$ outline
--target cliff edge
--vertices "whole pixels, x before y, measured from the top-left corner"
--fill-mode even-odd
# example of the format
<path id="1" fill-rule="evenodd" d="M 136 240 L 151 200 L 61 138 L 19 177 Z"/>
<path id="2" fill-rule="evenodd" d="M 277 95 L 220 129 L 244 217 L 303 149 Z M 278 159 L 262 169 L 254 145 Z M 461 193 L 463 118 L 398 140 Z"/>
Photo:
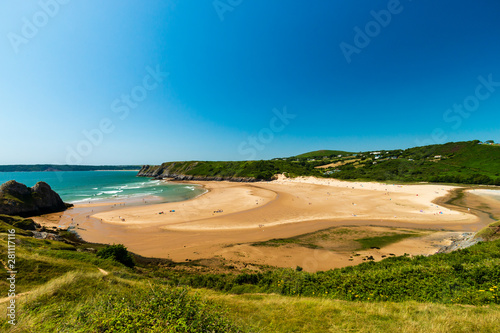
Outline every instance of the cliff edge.
<path id="1" fill-rule="evenodd" d="M 215 168 L 205 167 L 211 162 L 200 162 L 195 161 L 191 162 L 168 162 L 158 166 L 144 165 L 136 176 L 143 177 L 148 177 L 160 179 L 167 178 L 171 178 L 177 180 L 190 180 L 213 181 L 223 181 L 246 182 L 253 182 L 261 180 L 259 177 L 243 177 L 237 175 L 226 168 L 222 170 L 218 170 Z"/>

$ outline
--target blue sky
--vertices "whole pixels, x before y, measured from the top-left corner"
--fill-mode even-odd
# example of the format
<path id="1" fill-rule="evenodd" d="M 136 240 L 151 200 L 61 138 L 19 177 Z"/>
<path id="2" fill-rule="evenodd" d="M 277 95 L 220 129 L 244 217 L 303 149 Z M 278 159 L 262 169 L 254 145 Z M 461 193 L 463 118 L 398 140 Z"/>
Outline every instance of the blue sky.
<path id="1" fill-rule="evenodd" d="M 99 1 L 57 0 L 23 1 L 7 0 L 0 3 L 0 121 L 3 143 L 0 149 L 0 164 L 70 163 L 75 164 L 153 164 L 175 160 L 230 160 L 263 159 L 293 155 L 317 149 L 337 149 L 351 151 L 404 148 L 425 144 L 476 139 L 500 141 L 500 19 L 500 3 L 494 0 L 462 1 L 401 0 L 379 1 L 269 1 L 257 0 L 159 1 Z"/>

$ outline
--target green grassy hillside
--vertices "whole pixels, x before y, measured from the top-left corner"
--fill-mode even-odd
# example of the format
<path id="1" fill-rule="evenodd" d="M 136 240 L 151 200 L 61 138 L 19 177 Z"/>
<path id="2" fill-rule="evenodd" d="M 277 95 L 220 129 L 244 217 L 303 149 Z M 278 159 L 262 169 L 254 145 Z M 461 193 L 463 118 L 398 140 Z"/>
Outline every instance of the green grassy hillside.
<path id="1" fill-rule="evenodd" d="M 419 181 L 457 183 L 500 185 L 500 146 L 483 145 L 476 141 L 460 142 L 412 148 L 404 150 L 389 151 L 380 155 L 378 159 L 374 155 L 360 154 L 358 166 L 353 163 L 342 166 L 334 176 L 341 179 L 367 179 L 372 180 Z"/>
<path id="2" fill-rule="evenodd" d="M 267 180 L 272 179 L 273 175 L 285 172 L 293 176 L 306 175 L 319 175 L 318 171 L 313 168 L 319 164 L 309 163 L 305 161 L 295 162 L 280 159 L 276 160 L 246 161 L 232 161 L 228 162 L 222 161 L 201 161 L 179 162 L 171 162 L 165 163 L 160 166 L 144 166 L 139 173 L 139 175 L 151 176 L 164 175 L 162 176 L 181 175 L 200 177 L 239 178 L 249 178 L 259 180 Z"/>
<path id="3" fill-rule="evenodd" d="M 168 162 L 158 166 L 144 166 L 139 174 L 143 176 L 158 176 L 181 175 L 212 178 L 243 178 L 259 180 L 270 180 L 276 174 L 285 173 L 291 177 L 300 176 L 330 177 L 340 179 L 408 182 L 435 182 L 500 185 L 500 146 L 479 144 L 479 141 L 468 141 L 412 148 L 405 150 L 394 150 L 375 152 L 348 153 L 342 151 L 324 150 L 307 153 L 292 157 L 257 161 L 233 161 L 229 162 L 213 161 Z"/>

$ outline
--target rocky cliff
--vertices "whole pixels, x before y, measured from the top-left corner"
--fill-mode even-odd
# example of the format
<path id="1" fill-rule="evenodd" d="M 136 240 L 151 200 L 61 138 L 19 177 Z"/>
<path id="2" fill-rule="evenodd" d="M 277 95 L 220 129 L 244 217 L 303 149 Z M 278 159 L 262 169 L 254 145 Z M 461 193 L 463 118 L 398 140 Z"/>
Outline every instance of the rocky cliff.
<path id="1" fill-rule="evenodd" d="M 159 178 L 157 179 L 170 178 L 177 180 L 191 180 L 214 181 L 223 181 L 246 182 L 254 182 L 259 180 L 253 177 L 243 177 L 224 175 L 204 175 L 196 174 L 196 169 L 202 162 L 168 162 L 158 166 L 144 165 L 139 172 L 137 176 L 144 177 Z"/>
<path id="2" fill-rule="evenodd" d="M 25 185 L 12 180 L 0 186 L 0 214 L 25 217 L 33 216 L 50 213 L 63 211 L 72 205 L 64 203 L 56 192 L 54 192 L 48 184 L 44 182 L 39 182 L 34 186 L 30 188 Z"/>

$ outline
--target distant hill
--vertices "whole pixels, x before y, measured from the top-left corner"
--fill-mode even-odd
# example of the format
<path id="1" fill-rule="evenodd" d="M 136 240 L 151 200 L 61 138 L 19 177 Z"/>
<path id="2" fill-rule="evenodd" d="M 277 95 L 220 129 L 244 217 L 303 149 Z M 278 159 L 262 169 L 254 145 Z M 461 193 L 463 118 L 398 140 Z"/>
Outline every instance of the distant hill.
<path id="1" fill-rule="evenodd" d="M 307 153 L 287 158 L 276 158 L 272 160 L 250 161 L 232 161 L 228 162 L 214 161 L 169 162 L 158 166 L 143 166 L 138 175 L 149 177 L 170 177 L 181 179 L 230 180 L 240 181 L 263 180 L 271 180 L 275 174 L 285 173 L 291 176 L 311 176 L 355 180 L 398 181 L 396 182 L 431 182 L 500 185 L 500 145 L 484 144 L 478 141 L 468 141 L 418 147 L 402 150 L 387 150 L 353 153 L 335 150 L 321 150 Z"/>
<path id="2" fill-rule="evenodd" d="M 306 153 L 305 153 L 295 156 L 297 158 L 315 158 L 332 157 L 336 157 L 339 155 L 346 156 L 354 154 L 355 153 L 350 152 L 335 150 L 316 150 L 318 151 L 314 151 Z"/>
<path id="3" fill-rule="evenodd" d="M 137 176 L 152 177 L 159 177 L 174 178 L 180 180 L 218 180 L 241 181 L 270 180 L 275 174 L 287 172 L 293 175 L 310 175 L 317 174 L 313 164 L 303 161 L 295 163 L 285 159 L 277 159 L 273 160 L 249 161 L 199 161 L 177 162 L 168 162 L 158 166 L 144 165 Z"/>
<path id="4" fill-rule="evenodd" d="M 102 170 L 106 171 L 127 170 L 139 170 L 142 166 L 133 166 L 129 165 L 123 166 L 97 166 L 75 165 L 64 165 L 42 164 L 36 165 L 0 165 L 0 172 L 25 172 L 66 171 L 93 171 Z"/>
<path id="5" fill-rule="evenodd" d="M 466 142 L 457 142 L 419 147 L 402 150 L 383 151 L 379 154 L 367 153 L 361 153 L 357 155 L 357 159 L 351 163 L 343 165 L 335 170 L 334 178 L 348 179 L 388 180 L 405 181 L 421 181 L 455 183 L 480 184 L 500 185 L 500 146 L 483 144 L 478 141 L 470 141 Z"/>

